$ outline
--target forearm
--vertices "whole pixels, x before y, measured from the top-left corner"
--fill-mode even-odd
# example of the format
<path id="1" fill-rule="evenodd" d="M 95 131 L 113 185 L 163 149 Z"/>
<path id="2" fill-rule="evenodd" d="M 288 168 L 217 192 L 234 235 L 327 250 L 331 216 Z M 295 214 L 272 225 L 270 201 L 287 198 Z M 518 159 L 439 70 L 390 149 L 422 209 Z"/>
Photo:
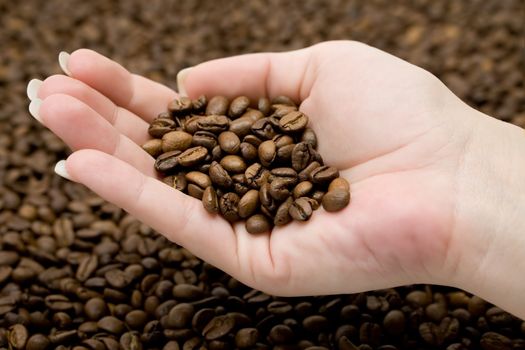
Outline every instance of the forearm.
<path id="1" fill-rule="evenodd" d="M 465 156 L 462 160 L 461 172 L 458 183 L 458 206 L 456 212 L 458 219 L 454 234 L 454 240 L 462 243 L 455 248 L 464 251 L 456 254 L 462 258 L 458 260 L 455 284 L 505 309 L 516 316 L 525 319 L 525 303 L 523 299 L 525 292 L 525 197 L 525 130 L 483 115 L 478 112 L 473 112 L 479 120 L 470 140 L 466 146 Z"/>

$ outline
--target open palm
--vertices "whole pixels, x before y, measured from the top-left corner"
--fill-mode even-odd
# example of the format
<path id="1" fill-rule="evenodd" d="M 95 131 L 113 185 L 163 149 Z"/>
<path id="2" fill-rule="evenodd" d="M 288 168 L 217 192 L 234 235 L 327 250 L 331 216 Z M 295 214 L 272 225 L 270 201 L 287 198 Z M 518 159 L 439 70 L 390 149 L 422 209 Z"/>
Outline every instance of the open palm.
<path id="1" fill-rule="evenodd" d="M 207 62 L 182 73 L 184 89 L 190 97 L 219 95 L 252 97 L 286 95 L 301 102 L 300 110 L 307 114 L 319 140 L 319 150 L 327 164 L 337 167 L 351 184 L 352 199 L 349 206 L 337 213 L 329 213 L 320 208 L 307 223 L 295 222 L 262 235 L 250 235 L 241 222 L 233 226 L 218 216 L 209 215 L 198 201 L 171 188 L 156 179 L 152 158 L 138 146 L 148 139 L 147 125 L 177 94 L 168 88 L 128 72 L 118 64 L 92 51 L 80 50 L 74 52 L 67 63 L 69 77 L 61 75 L 49 77 L 42 85 L 35 83 L 29 89 L 32 113 L 76 151 L 66 161 L 70 178 L 86 185 L 101 196 L 123 208 L 167 237 L 247 284 L 271 293 L 284 295 L 343 293 L 420 282 L 439 282 L 439 278 L 454 270 L 458 258 L 451 254 L 455 216 L 457 172 L 468 138 L 471 120 L 457 116 L 463 105 L 449 90 L 428 72 L 371 47 L 353 42 L 329 42 L 294 52 L 247 55 Z"/>

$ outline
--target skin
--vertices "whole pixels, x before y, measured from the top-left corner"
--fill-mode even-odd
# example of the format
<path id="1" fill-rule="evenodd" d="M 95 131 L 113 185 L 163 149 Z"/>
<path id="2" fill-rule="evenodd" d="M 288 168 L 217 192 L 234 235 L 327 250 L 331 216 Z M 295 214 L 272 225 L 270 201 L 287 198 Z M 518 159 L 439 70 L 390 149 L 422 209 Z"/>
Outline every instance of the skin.
<path id="1" fill-rule="evenodd" d="M 218 216 L 209 215 L 198 201 L 164 185 L 154 177 L 153 159 L 138 146 L 148 139 L 147 125 L 177 94 L 168 88 L 128 72 L 120 65 L 90 50 L 81 49 L 72 53 L 68 63 L 70 77 L 60 75 L 47 78 L 37 93 L 42 102 L 39 113 L 40 120 L 76 151 L 67 159 L 66 167 L 70 179 L 85 185 L 104 198 L 123 208 L 170 239 L 252 287 L 274 294 L 290 296 L 355 292 L 415 283 L 443 284 L 466 289 L 524 318 L 525 308 L 519 297 L 525 294 L 525 283 L 520 276 L 525 266 L 524 218 L 525 200 L 525 133 L 521 129 L 486 116 L 468 107 L 430 73 L 384 52 L 356 42 L 341 41 L 324 43 L 293 52 L 252 54 L 206 62 L 188 70 L 182 82 L 185 91 L 192 99 L 200 95 L 248 96 L 253 100 L 261 96 L 287 95 L 301 103 L 300 110 L 307 114 L 320 142 L 319 150 L 327 164 L 337 167 L 351 185 L 352 200 L 349 206 L 335 214 L 319 209 L 307 223 L 293 223 L 264 234 L 253 235 L 246 233 L 243 222 L 232 226 Z"/>

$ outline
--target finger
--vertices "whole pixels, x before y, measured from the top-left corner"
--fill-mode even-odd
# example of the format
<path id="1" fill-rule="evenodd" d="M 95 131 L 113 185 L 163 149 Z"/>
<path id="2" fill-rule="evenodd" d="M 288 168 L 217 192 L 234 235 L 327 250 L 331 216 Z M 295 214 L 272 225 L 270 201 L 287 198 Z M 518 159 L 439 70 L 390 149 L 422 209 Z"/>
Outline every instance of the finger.
<path id="1" fill-rule="evenodd" d="M 119 106 L 96 90 L 79 80 L 63 75 L 54 75 L 44 80 L 37 93 L 38 98 L 44 99 L 53 94 L 64 94 L 69 95 L 81 101 L 90 107 L 109 122 L 121 133 L 125 135 L 139 145 L 144 143 L 150 138 L 147 132 L 148 123 L 133 113 Z"/>
<path id="2" fill-rule="evenodd" d="M 209 96 L 222 95 L 233 97 L 240 95 L 246 95 L 252 99 L 258 98 L 262 96 L 273 97 L 280 95 L 285 95 L 298 102 L 306 99 L 309 94 L 315 77 L 314 52 L 312 48 L 282 53 L 266 53 L 250 54 L 215 60 L 203 63 L 179 73 L 178 82 L 180 92 L 184 91 L 189 96 L 194 98 L 202 94 Z"/>
<path id="3" fill-rule="evenodd" d="M 159 181 L 145 175 L 123 161 L 104 153 L 93 150 L 83 150 L 74 153 L 67 159 L 66 166 L 67 172 L 72 179 L 85 185 L 102 197 L 127 211 L 132 215 L 159 232 L 165 234 L 167 238 L 185 247 L 198 256 L 218 267 L 230 272 L 237 272 L 237 264 L 235 235 L 230 225 L 217 215 L 209 215 L 198 200 L 172 188 Z"/>
<path id="4" fill-rule="evenodd" d="M 54 94 L 42 101 L 38 111 L 39 119 L 60 138 L 74 150 L 85 149 L 96 149 L 114 156 L 130 164 L 148 176 L 156 176 L 153 165 L 155 160 L 131 140 L 117 131 L 112 125 L 89 106 L 71 96 L 62 94 Z"/>
<path id="5" fill-rule="evenodd" d="M 138 75 L 132 74 L 119 64 L 106 57 L 101 55 L 94 51 L 86 49 L 79 49 L 72 53 L 66 63 L 67 69 L 72 77 L 85 83 L 109 98 L 117 105 L 129 110 L 147 121 L 151 121 L 155 117 L 161 112 L 165 111 L 167 104 L 176 97 L 176 93 L 172 90 L 165 86 Z"/>

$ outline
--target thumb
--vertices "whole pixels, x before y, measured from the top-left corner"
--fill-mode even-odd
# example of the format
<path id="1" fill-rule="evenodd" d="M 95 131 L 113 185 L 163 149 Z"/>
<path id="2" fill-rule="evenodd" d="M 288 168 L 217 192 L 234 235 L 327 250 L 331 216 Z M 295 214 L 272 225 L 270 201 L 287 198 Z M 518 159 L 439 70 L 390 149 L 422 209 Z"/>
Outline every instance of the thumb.
<path id="1" fill-rule="evenodd" d="M 313 67 L 311 58 L 314 54 L 312 47 L 300 50 L 280 53 L 259 53 L 236 56 L 209 61 L 190 68 L 185 69 L 179 72 L 177 79 L 180 94 L 193 98 L 203 95 L 210 96 L 223 95 L 232 98 L 243 94 L 253 100 L 263 96 L 271 98 L 281 95 L 285 95 L 297 102 L 305 100 L 308 96 L 313 83 L 315 70 Z"/>

